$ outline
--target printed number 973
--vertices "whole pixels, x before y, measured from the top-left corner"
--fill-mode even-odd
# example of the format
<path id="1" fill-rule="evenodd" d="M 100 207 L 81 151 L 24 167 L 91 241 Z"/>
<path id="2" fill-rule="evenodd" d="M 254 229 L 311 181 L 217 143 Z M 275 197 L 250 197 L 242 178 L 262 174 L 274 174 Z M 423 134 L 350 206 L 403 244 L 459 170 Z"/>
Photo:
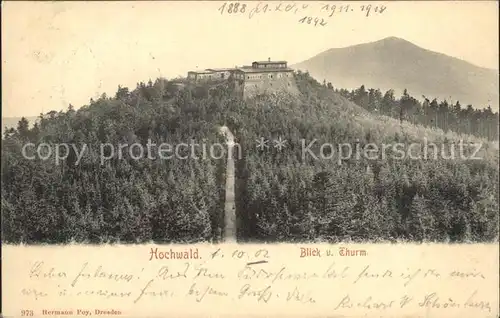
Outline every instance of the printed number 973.
<path id="1" fill-rule="evenodd" d="M 33 310 L 21 310 L 21 316 L 34 316 L 34 314 Z"/>
<path id="2" fill-rule="evenodd" d="M 218 10 L 223 14 L 225 12 L 230 13 L 228 14 L 235 13 L 245 13 L 246 9 L 246 4 L 241 4 L 238 2 L 233 3 L 229 3 L 225 2 Z"/>

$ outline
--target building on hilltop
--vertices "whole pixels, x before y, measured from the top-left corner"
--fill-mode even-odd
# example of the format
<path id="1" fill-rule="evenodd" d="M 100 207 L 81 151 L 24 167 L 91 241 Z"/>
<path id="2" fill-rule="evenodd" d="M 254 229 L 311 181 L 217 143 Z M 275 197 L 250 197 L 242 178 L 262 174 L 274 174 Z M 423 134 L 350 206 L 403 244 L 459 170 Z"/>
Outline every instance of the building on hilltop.
<path id="1" fill-rule="evenodd" d="M 282 69 L 287 68 L 287 62 L 285 61 L 271 61 L 269 57 L 268 61 L 259 61 L 253 62 L 251 67 L 257 69 L 265 69 L 263 68 L 272 69 Z"/>
<path id="2" fill-rule="evenodd" d="M 188 79 L 195 82 L 206 81 L 210 81 L 225 80 L 229 79 L 234 72 L 238 68 L 214 68 L 206 69 L 202 71 L 188 71 Z"/>
<path id="3" fill-rule="evenodd" d="M 237 91 L 241 92 L 244 98 L 246 98 L 261 94 L 279 91 L 297 92 L 293 70 L 287 66 L 287 61 L 271 61 L 270 59 L 267 61 L 259 61 L 253 62 L 251 67 L 243 67 L 236 70 L 233 75 L 236 83 L 235 88 Z"/>
<path id="4" fill-rule="evenodd" d="M 203 71 L 189 71 L 187 77 L 189 80 L 196 81 L 212 80 L 214 75 L 212 71 L 205 70 Z"/>
<path id="5" fill-rule="evenodd" d="M 269 57 L 268 61 L 254 61 L 251 66 L 246 66 L 231 68 L 227 68 L 207 69 L 203 71 L 194 71 L 188 72 L 188 79 L 196 82 L 203 81 L 229 80 L 235 82 L 235 91 L 241 94 L 244 99 L 255 95 L 279 91 L 285 91 L 294 93 L 298 93 L 292 68 L 288 68 L 286 61 L 272 61 Z"/>
<path id="6" fill-rule="evenodd" d="M 214 77 L 214 79 L 229 79 L 229 77 L 233 74 L 236 69 L 237 68 L 216 68 L 212 69 L 207 69 L 206 71 L 212 72 L 212 74 Z"/>

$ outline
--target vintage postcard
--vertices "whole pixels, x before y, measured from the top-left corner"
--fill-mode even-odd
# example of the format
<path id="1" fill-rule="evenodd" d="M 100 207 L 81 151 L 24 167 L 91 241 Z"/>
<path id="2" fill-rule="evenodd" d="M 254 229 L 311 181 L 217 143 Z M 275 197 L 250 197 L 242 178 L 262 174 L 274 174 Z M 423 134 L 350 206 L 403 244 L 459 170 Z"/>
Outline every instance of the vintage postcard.
<path id="1" fill-rule="evenodd" d="M 1 176 L 2 266 L 1 313 L 3 317 L 335 317 L 499 317 L 499 13 L 496 1 L 160 1 L 2 2 L 2 117 Z"/>

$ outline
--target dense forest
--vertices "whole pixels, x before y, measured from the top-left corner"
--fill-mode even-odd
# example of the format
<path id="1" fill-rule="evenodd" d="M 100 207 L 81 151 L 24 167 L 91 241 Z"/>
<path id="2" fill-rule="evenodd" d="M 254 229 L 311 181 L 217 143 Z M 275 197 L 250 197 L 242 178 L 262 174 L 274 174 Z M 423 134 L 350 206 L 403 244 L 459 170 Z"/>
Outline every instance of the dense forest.
<path id="1" fill-rule="evenodd" d="M 296 72 L 296 80 L 301 96 L 294 96 L 283 93 L 263 95 L 245 101 L 234 95 L 230 85 L 204 86 L 180 88 L 175 82 L 164 79 L 138 84 L 134 91 L 120 86 L 113 98 L 104 95 L 77 110 L 70 106 L 68 110 L 40 115 L 40 121 L 31 128 L 25 120 L 20 121 L 17 128 L 5 131 L 2 146 L 2 241 L 11 243 L 120 242 L 185 242 L 218 241 L 223 225 L 225 159 L 152 159 L 115 158 L 102 164 L 93 150 L 76 166 L 73 152 L 61 166 L 49 160 L 26 160 L 20 153 L 25 142 L 54 144 L 63 143 L 96 146 L 102 143 L 146 143 L 150 140 L 174 144 L 195 139 L 210 142 L 224 142 L 218 127 L 228 125 L 243 149 L 243 156 L 236 161 L 236 190 L 238 237 L 239 241 L 380 241 L 395 240 L 457 242 L 498 240 L 498 149 L 481 137 L 498 137 L 498 125 L 481 129 L 467 117 L 458 120 L 446 115 L 433 123 L 426 111 L 408 116 L 412 108 L 427 109 L 425 105 L 407 106 L 407 93 L 399 100 L 361 89 L 353 94 L 320 84 L 306 73 Z M 424 137 L 438 145 L 448 145 L 461 140 L 483 143 L 482 160 L 421 160 L 381 158 L 372 159 L 320 160 L 302 156 L 301 139 L 333 143 L 402 143 L 421 142 Z M 271 148 L 264 151 L 256 148 L 255 141 L 262 137 L 269 139 L 280 136 L 288 141 L 282 150 Z M 404 105 L 405 119 L 395 115 L 399 105 Z M 391 100 L 391 108 L 385 106 L 384 101 Z"/>
<path id="2" fill-rule="evenodd" d="M 406 89 L 398 99 L 395 95 L 394 90 L 389 90 L 383 94 L 379 89 L 366 89 L 363 84 L 359 89 L 349 91 L 345 89 L 335 89 L 336 92 L 365 109 L 373 113 L 389 116 L 397 119 L 410 121 L 411 123 L 418 124 L 433 128 L 439 128 L 445 131 L 449 130 L 463 134 L 470 134 L 486 138 L 490 140 L 498 140 L 498 128 L 499 116 L 498 112 L 493 112 L 491 106 L 481 109 L 474 108 L 473 105 L 462 106 L 458 100 L 454 102 L 445 100 L 439 101 L 435 98 L 431 100 L 427 97 L 423 96 L 423 102 L 409 94 Z M 332 89 L 331 83 L 324 83 L 323 85 Z"/>

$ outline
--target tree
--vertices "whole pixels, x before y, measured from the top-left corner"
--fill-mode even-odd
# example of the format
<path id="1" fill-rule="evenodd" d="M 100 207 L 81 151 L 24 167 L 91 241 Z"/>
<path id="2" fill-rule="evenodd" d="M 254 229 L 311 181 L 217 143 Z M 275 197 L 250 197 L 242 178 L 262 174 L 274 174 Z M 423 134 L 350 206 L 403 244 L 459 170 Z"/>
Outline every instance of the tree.
<path id="1" fill-rule="evenodd" d="M 394 90 L 388 90 L 384 95 L 382 101 L 381 107 L 382 111 L 382 113 L 393 117 L 395 104 Z"/>
<path id="2" fill-rule="evenodd" d="M 118 89 L 115 95 L 115 99 L 121 100 L 125 102 L 128 100 L 129 96 L 129 90 L 127 87 L 123 87 L 119 85 L 118 88 Z"/>
<path id="3" fill-rule="evenodd" d="M 22 117 L 17 126 L 17 131 L 19 135 L 22 139 L 27 139 L 30 137 L 29 124 L 28 120 L 24 117 Z"/>
<path id="4" fill-rule="evenodd" d="M 408 220 L 408 231 L 410 236 L 414 239 L 418 241 L 424 241 L 432 239 L 432 234 L 434 226 L 434 220 L 432 215 L 428 209 L 426 199 L 420 195 L 416 195 L 413 199 L 410 209 L 410 214 Z"/>
<path id="5" fill-rule="evenodd" d="M 360 106 L 366 109 L 368 109 L 369 104 L 369 100 L 368 93 L 366 90 L 364 85 L 363 85 L 358 89 L 354 92 L 354 94 L 353 101 Z"/>

